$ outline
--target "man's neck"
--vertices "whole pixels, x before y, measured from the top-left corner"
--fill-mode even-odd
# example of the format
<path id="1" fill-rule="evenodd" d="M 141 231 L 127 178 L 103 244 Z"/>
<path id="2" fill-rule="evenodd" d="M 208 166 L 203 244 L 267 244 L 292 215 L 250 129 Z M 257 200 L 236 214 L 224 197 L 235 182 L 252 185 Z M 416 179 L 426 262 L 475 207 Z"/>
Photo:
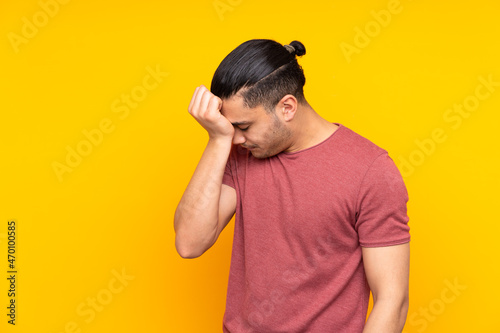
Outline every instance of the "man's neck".
<path id="1" fill-rule="evenodd" d="M 321 117 L 311 106 L 306 105 L 299 107 L 293 121 L 293 129 L 292 127 L 293 135 L 291 143 L 288 149 L 285 150 L 288 152 L 296 152 L 316 145 L 322 142 L 332 135 L 337 130 L 338 126 Z"/>

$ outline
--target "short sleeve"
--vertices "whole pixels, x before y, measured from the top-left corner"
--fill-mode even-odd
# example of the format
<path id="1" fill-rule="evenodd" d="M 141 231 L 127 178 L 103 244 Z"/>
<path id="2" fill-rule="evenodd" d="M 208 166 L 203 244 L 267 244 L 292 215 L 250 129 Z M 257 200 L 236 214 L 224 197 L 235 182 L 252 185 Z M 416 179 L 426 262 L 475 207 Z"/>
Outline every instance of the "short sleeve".
<path id="1" fill-rule="evenodd" d="M 222 184 L 224 184 L 232 187 L 235 188 L 234 180 L 232 174 L 233 176 L 233 173 L 231 169 L 231 165 L 232 155 L 233 149 L 231 149 L 231 152 L 228 158 L 225 168 L 222 181 Z"/>
<path id="2" fill-rule="evenodd" d="M 393 160 L 389 157 L 387 153 L 383 153 L 376 158 L 366 173 L 362 181 L 357 199 L 355 228 L 358 233 L 360 245 L 364 247 L 378 247 L 394 245 L 405 243 L 410 241 L 407 210 L 408 195 L 407 190 L 402 177 Z"/>

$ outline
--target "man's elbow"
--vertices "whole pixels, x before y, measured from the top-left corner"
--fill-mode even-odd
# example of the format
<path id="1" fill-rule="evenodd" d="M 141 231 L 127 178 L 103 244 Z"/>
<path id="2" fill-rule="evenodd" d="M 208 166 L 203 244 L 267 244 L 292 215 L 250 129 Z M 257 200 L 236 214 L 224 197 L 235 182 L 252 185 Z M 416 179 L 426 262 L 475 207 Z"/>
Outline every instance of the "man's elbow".
<path id="1" fill-rule="evenodd" d="M 217 223 L 211 223 L 207 220 L 203 220 L 200 222 L 198 218 L 183 214 L 181 209 L 177 208 L 174 217 L 175 246 L 177 252 L 182 258 L 191 259 L 199 257 L 207 251 L 215 242 L 217 238 Z M 214 225 L 214 228 L 206 228 L 205 225 Z"/>
<path id="2" fill-rule="evenodd" d="M 177 208 L 174 218 L 175 243 L 175 247 L 178 254 L 183 258 L 187 259 L 191 259 L 196 258 L 202 255 L 206 251 L 200 251 L 199 246 L 194 242 L 190 233 L 185 226 L 185 221 L 182 219 L 178 209 Z"/>
<path id="3" fill-rule="evenodd" d="M 192 259 L 200 257 L 203 253 L 195 252 L 183 249 L 177 248 L 177 253 L 184 259 Z"/>
<path id="4" fill-rule="evenodd" d="M 210 236 L 198 238 L 193 238 L 191 235 L 184 231 L 177 231 L 175 238 L 175 245 L 177 253 L 183 258 L 188 259 L 198 258 L 206 252 L 214 243 L 214 239 Z"/>
<path id="5" fill-rule="evenodd" d="M 185 242 L 180 241 L 178 236 L 177 238 L 176 236 L 175 245 L 177 253 L 183 258 L 186 259 L 192 259 L 200 257 L 206 250 L 207 249 L 202 249 L 198 247 L 191 246 Z"/>

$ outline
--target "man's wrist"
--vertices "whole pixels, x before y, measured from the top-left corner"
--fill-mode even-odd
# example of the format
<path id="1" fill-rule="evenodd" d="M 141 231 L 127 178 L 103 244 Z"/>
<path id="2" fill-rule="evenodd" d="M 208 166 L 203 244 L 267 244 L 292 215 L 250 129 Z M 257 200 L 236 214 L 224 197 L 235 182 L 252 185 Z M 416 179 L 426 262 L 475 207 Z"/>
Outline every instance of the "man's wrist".
<path id="1" fill-rule="evenodd" d="M 209 143 L 219 146 L 225 147 L 229 146 L 229 148 L 232 144 L 232 137 L 227 136 L 227 137 L 222 136 L 214 137 L 210 137 L 209 135 Z"/>

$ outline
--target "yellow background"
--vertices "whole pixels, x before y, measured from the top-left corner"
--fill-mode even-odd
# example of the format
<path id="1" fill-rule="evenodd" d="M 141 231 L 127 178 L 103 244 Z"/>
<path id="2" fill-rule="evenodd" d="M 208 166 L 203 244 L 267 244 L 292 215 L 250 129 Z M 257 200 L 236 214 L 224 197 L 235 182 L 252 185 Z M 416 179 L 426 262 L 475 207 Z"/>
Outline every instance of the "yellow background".
<path id="1" fill-rule="evenodd" d="M 481 76 L 500 83 L 500 2 L 492 0 L 458 1 L 403 0 L 388 24 L 377 31 L 371 11 L 388 10 L 389 1 L 301 1 L 221 0 L 226 10 L 217 12 L 213 1 L 119 1 L 73 0 L 52 8 L 52 16 L 44 23 L 40 2 L 4 0 L 0 6 L 0 144 L 1 150 L 0 197 L 1 301 L 0 331 L 39 333 L 81 332 L 221 332 L 231 251 L 233 225 L 232 221 L 215 245 L 199 259 L 181 260 L 174 248 L 173 213 L 206 144 L 207 135 L 186 110 L 196 85 L 209 85 L 214 71 L 224 56 L 241 43 L 252 38 L 272 38 L 285 45 L 295 39 L 303 41 L 308 53 L 300 60 L 306 75 L 305 96 L 318 113 L 330 121 L 340 122 L 388 150 L 398 165 L 401 158 L 422 158 L 404 178 L 410 195 L 411 259 L 410 304 L 405 332 L 500 332 L 497 315 L 500 296 L 497 241 L 500 230 L 497 208 L 499 180 L 498 135 L 500 87 L 496 88 L 456 129 L 444 118 L 446 111 L 475 93 Z M 17 326 L 7 325 L 6 237 L 8 220 L 18 221 L 17 281 Z M 97 129 L 104 118 L 114 126 L 81 162 L 59 180 L 52 163 L 65 163 L 68 146 L 74 149 L 86 139 L 81 131 Z M 149 68 L 168 73 L 125 118 L 113 111 L 113 103 L 124 94 L 139 93 Z M 347 58 L 340 45 L 355 45 L 357 31 L 372 27 L 370 41 Z M 435 128 L 443 130 L 447 137 L 425 155 L 415 141 L 430 139 Z M 76 311 L 97 296 L 106 302 L 92 320 Z M 12 33 L 22 37 L 24 18 L 33 23 L 34 16 L 41 27 L 15 48 Z M 110 294 L 110 283 L 119 286 L 112 273 L 125 271 L 130 279 L 120 292 Z M 467 289 L 453 292 L 447 285 L 456 281 Z"/>

